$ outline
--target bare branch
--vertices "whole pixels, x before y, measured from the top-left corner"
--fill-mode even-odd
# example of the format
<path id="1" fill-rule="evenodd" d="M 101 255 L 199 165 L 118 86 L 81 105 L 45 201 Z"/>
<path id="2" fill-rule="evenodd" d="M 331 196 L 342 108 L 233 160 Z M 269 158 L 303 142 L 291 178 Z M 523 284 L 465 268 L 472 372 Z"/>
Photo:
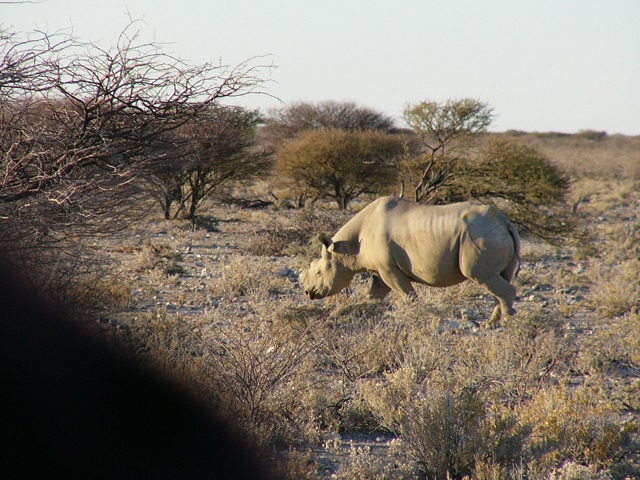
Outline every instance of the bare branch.
<path id="1" fill-rule="evenodd" d="M 133 21 L 121 34 L 114 48 L 105 49 L 91 43 L 83 43 L 68 35 L 36 32 L 25 39 L 6 32 L 0 33 L 0 215 L 7 225 L 12 222 L 23 224 L 26 219 L 39 217 L 37 231 L 46 236 L 54 225 L 63 226 L 79 222 L 85 225 L 101 223 L 88 220 L 110 209 L 101 207 L 94 197 L 101 197 L 105 205 L 118 204 L 120 195 L 130 195 L 136 179 L 155 162 L 165 159 L 168 152 L 176 152 L 183 140 L 174 133 L 186 125 L 208 115 L 208 111 L 226 99 L 263 91 L 263 77 L 270 66 L 263 62 L 267 57 L 253 57 L 235 66 L 220 64 L 191 65 L 163 51 L 160 45 L 142 41 Z"/>

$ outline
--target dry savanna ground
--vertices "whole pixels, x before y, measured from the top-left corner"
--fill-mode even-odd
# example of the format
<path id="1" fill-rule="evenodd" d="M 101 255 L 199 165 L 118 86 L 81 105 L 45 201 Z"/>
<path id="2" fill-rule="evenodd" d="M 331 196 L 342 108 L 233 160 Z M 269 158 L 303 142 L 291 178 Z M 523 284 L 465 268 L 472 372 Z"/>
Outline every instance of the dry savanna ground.
<path id="1" fill-rule="evenodd" d="M 129 342 L 140 356 L 150 357 L 168 372 L 181 378 L 216 411 L 236 421 L 286 478 L 392 479 L 411 478 L 542 479 L 640 478 L 640 380 L 640 137 L 601 136 L 594 132 L 571 136 L 509 133 L 541 150 L 572 176 L 571 202 L 582 235 L 559 246 L 524 236 L 521 271 L 515 280 L 518 314 L 496 330 L 481 329 L 493 307 L 493 299 L 471 282 L 446 289 L 418 288 L 419 301 L 407 302 L 392 293 L 382 303 L 366 299 L 369 278 L 362 274 L 343 294 L 313 303 L 304 296 L 296 274 L 320 253 L 315 233 L 333 234 L 354 213 L 341 213 L 328 204 L 302 209 L 254 208 L 212 198 L 196 227 L 183 221 L 149 220 L 96 246 L 112 259 L 113 273 L 101 280 L 106 307 L 99 321 L 105 332 Z M 231 193 L 237 198 L 268 200 L 268 185 L 258 185 Z"/>

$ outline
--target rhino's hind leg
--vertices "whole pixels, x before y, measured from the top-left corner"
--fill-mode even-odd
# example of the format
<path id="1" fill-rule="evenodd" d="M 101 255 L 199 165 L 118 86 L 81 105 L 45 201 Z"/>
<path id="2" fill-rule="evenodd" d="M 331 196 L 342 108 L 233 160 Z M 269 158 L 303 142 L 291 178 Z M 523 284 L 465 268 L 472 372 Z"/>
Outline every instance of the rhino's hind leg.
<path id="1" fill-rule="evenodd" d="M 495 325 L 502 316 L 510 316 L 515 314 L 515 309 L 512 307 L 516 292 L 515 287 L 500 275 L 496 275 L 484 281 L 476 280 L 476 282 L 495 296 L 497 303 L 488 322 L 485 327 L 489 328 Z"/>
<path id="2" fill-rule="evenodd" d="M 485 325 L 485 328 L 491 328 L 497 324 L 501 317 L 501 308 L 500 304 L 496 299 L 496 305 L 489 320 Z"/>

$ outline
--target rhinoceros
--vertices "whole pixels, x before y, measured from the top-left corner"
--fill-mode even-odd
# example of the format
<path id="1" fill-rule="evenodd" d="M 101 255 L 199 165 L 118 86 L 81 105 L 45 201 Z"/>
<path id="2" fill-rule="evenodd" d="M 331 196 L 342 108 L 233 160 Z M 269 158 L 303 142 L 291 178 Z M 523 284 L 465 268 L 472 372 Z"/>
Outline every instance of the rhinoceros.
<path id="1" fill-rule="evenodd" d="M 453 286 L 469 279 L 481 286 L 496 298 L 496 306 L 486 326 L 494 325 L 502 316 L 507 317 L 515 313 L 513 306 L 516 288 L 510 283 L 520 264 L 520 239 L 517 229 L 505 215 L 495 207 L 467 202 L 438 206 L 423 205 L 395 197 L 382 197 L 369 204 L 351 219 L 331 238 L 323 234 L 317 235 L 322 244 L 322 256 L 301 272 L 300 278 L 310 299 L 319 299 L 336 294 L 348 286 L 357 272 L 371 271 L 373 279 L 369 294 L 370 298 L 383 299 L 392 289 L 407 298 L 417 297 L 411 282 L 437 287 Z"/>

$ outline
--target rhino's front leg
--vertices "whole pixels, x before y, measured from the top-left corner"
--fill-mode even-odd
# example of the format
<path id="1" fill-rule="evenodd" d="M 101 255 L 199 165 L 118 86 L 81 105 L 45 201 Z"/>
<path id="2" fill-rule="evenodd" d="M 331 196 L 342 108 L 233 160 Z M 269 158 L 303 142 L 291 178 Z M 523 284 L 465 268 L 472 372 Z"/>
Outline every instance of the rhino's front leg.
<path id="1" fill-rule="evenodd" d="M 417 296 L 409 278 L 396 266 L 393 266 L 384 270 L 379 270 L 379 274 L 383 283 L 406 298 L 416 298 Z"/>
<path id="2" fill-rule="evenodd" d="M 381 299 L 385 298 L 387 294 L 391 291 L 391 288 L 381 279 L 379 275 L 373 273 L 372 278 L 373 278 L 371 286 L 369 293 L 369 297 L 372 299 Z"/>

